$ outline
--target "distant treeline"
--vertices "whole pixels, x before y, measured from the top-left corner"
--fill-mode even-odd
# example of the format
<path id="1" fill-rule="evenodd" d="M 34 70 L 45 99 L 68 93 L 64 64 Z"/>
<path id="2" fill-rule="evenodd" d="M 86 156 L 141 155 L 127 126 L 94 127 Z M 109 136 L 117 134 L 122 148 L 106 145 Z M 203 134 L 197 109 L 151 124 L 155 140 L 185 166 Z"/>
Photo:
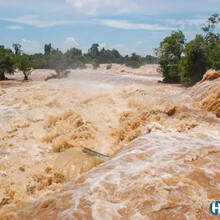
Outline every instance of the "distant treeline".
<path id="1" fill-rule="evenodd" d="M 103 48 L 100 51 L 99 44 L 95 43 L 89 49 L 87 53 L 83 54 L 81 50 L 76 48 L 72 48 L 68 50 L 64 53 L 58 49 L 54 49 L 50 43 L 44 45 L 44 54 L 38 53 L 31 55 L 23 54 L 23 52 L 20 44 L 13 44 L 14 52 L 12 50 L 4 48 L 4 46 L 0 46 L 0 80 L 6 79 L 5 74 L 13 74 L 16 68 L 23 72 L 24 76 L 24 80 L 27 80 L 32 70 L 37 68 L 44 69 L 53 69 L 56 71 L 56 75 L 53 76 L 58 78 L 67 76 L 68 72 L 67 69 L 85 68 L 87 64 L 92 64 L 94 69 L 98 68 L 100 64 L 109 63 L 125 64 L 127 66 L 134 68 L 138 68 L 145 64 L 152 64 L 157 63 L 157 58 L 153 56 L 149 55 L 142 57 L 134 53 L 130 56 L 123 56 L 115 49 L 110 50 Z M 110 64 L 107 68 L 111 68 Z"/>
<path id="2" fill-rule="evenodd" d="M 56 75 L 51 76 L 51 78 L 59 78 L 66 77 L 68 73 L 67 69 L 81 68 L 85 68 L 87 64 L 92 64 L 94 69 L 98 68 L 100 64 L 109 63 L 125 64 L 125 65 L 133 68 L 137 68 L 145 64 L 151 64 L 158 63 L 160 72 L 164 75 L 164 82 L 171 83 L 180 83 L 185 86 L 191 86 L 200 81 L 207 70 L 210 69 L 220 70 L 220 34 L 213 31 L 220 22 L 219 14 L 213 14 L 207 21 L 202 28 L 203 34 L 196 35 L 196 38 L 187 43 L 184 35 L 182 31 L 172 32 L 170 36 L 164 38 L 159 47 L 154 50 L 157 57 L 149 55 L 142 57 L 134 53 L 130 56 L 122 56 L 116 49 L 110 50 L 106 50 L 105 48 L 99 49 L 99 44 L 94 43 L 89 49 L 87 53 L 83 54 L 81 50 L 76 48 L 72 48 L 64 53 L 58 49 L 54 49 L 50 43 L 44 45 L 44 54 L 39 53 L 31 55 L 23 54 L 20 44 L 13 44 L 14 51 L 7 49 L 3 46 L 0 46 L 0 80 L 6 79 L 5 74 L 13 74 L 16 68 L 24 73 L 24 80 L 27 80 L 32 70 L 38 68 L 49 69 L 53 69 L 56 71 Z M 107 68 L 111 68 L 110 64 Z"/>
<path id="3" fill-rule="evenodd" d="M 39 67 L 44 68 L 54 68 L 55 63 L 60 61 L 68 68 L 74 69 L 75 68 L 85 68 L 85 64 L 92 64 L 94 68 L 98 68 L 100 64 L 109 63 L 125 64 L 126 65 L 134 68 L 138 68 L 142 65 L 147 64 L 157 63 L 157 58 L 153 56 L 149 55 L 142 57 L 134 53 L 130 56 L 126 55 L 127 56 L 122 56 L 116 49 L 110 50 L 103 48 L 99 51 L 99 44 L 95 43 L 89 49 L 87 53 L 83 54 L 81 49 L 74 48 L 70 49 L 63 53 L 58 49 L 54 49 L 50 44 L 46 44 L 44 48 L 44 54 L 35 54 L 31 56 L 32 60 L 40 61 Z"/>
<path id="4" fill-rule="evenodd" d="M 202 27 L 203 35 L 196 35 L 195 39 L 194 39 L 187 43 L 184 34 L 180 31 L 173 32 L 161 42 L 159 47 L 155 51 L 156 56 L 157 54 L 158 60 L 159 68 L 164 77 L 164 82 L 173 83 L 180 83 L 185 86 L 191 86 L 200 81 L 205 73 L 209 69 L 220 70 L 220 33 L 214 33 L 216 26 L 220 23 L 220 19 L 218 14 L 214 14 L 207 20 L 206 24 Z"/>

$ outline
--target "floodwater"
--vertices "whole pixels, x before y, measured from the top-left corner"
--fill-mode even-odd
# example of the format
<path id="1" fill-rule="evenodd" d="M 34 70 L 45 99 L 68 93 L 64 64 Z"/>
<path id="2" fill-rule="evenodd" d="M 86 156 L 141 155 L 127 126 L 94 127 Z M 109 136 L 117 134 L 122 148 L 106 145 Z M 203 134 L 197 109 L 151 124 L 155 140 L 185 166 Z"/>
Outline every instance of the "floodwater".
<path id="1" fill-rule="evenodd" d="M 220 199 L 220 192 L 220 77 L 210 77 L 212 73 L 202 82 L 188 89 L 175 85 L 165 85 L 156 82 L 162 78 L 156 72 L 156 65 L 145 66 L 136 71 L 116 64 L 111 70 L 106 70 L 103 66 L 97 70 L 88 69 L 72 71 L 68 79 L 42 81 L 52 71 L 42 70 L 36 70 L 32 77 L 32 81 L 25 83 L 14 81 L 10 83 L 2 83 L 0 91 L 0 132 L 1 136 L 0 145 L 0 219 L 135 219 L 214 219 L 209 210 L 209 204 Z M 95 154 L 88 154 L 85 148 L 107 156 L 101 158 Z M 20 79 L 20 74 L 14 77 Z"/>

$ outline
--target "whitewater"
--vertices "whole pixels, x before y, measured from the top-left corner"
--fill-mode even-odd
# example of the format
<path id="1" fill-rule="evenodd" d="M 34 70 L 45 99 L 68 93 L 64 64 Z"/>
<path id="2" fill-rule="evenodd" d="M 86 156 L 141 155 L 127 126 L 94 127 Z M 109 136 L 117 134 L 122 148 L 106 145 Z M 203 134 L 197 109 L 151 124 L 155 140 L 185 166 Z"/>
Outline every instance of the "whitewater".
<path id="1" fill-rule="evenodd" d="M 163 77 L 157 73 L 157 65 L 146 65 L 134 70 L 121 65 L 113 64 L 111 69 L 107 70 L 107 65 L 101 65 L 100 69 L 94 70 L 89 66 L 83 70 L 72 70 L 68 78 L 43 81 L 53 70 L 35 70 L 31 77 L 31 81 L 25 83 L 20 81 L 23 77 L 20 73 L 10 77 L 18 80 L 1 82 L 0 97 L 0 219 L 110 219 L 214 219 L 209 210 L 209 204 L 220 199 L 220 72 L 210 71 L 205 75 L 202 81 L 190 88 L 185 88 L 178 85 L 173 85 L 158 83 Z M 106 156 L 106 157 L 88 153 L 85 148 Z"/>

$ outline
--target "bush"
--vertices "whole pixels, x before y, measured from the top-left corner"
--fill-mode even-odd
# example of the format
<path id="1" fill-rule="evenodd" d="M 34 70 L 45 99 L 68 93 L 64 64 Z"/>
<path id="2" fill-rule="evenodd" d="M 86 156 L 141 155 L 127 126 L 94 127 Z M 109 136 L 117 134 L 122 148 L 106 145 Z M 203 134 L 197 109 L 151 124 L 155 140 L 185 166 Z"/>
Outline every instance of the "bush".
<path id="1" fill-rule="evenodd" d="M 14 64 L 15 60 L 14 59 L 14 55 L 11 50 L 7 49 L 4 48 L 4 46 L 0 46 L 0 80 L 4 80 L 6 79 L 5 75 L 6 73 L 11 74 L 15 73 L 14 72 Z"/>
<path id="2" fill-rule="evenodd" d="M 50 79 L 56 79 L 67 78 L 70 73 L 70 71 L 64 70 L 66 71 L 62 72 L 62 74 L 52 74 L 46 77 L 45 80 L 46 81 L 48 81 Z"/>
<path id="3" fill-rule="evenodd" d="M 155 52 L 158 57 L 159 71 L 159 72 L 163 74 L 164 78 L 164 82 L 177 83 L 181 82 L 180 81 L 180 70 L 179 65 L 185 46 L 185 37 L 181 30 L 177 32 L 172 32 L 170 36 L 167 37 L 161 42 L 159 47 L 155 49 Z"/>
<path id="4" fill-rule="evenodd" d="M 185 56 L 182 60 L 180 65 L 181 69 L 181 81 L 182 85 L 187 86 L 191 86 L 200 81 L 207 70 L 209 66 L 208 58 L 206 53 L 207 47 L 206 41 L 205 40 L 202 35 L 197 35 L 195 39 L 189 42 L 186 46 L 185 52 Z"/>
<path id="5" fill-rule="evenodd" d="M 142 62 L 141 56 L 138 55 L 134 53 L 132 53 L 131 57 L 126 57 L 125 65 L 129 67 L 136 68 L 138 68 L 143 65 L 143 60 Z"/>
<path id="6" fill-rule="evenodd" d="M 92 64 L 93 66 L 94 71 L 95 70 L 99 68 L 100 66 L 100 62 L 99 64 L 98 60 L 94 60 Z"/>
<path id="7" fill-rule="evenodd" d="M 207 54 L 210 66 L 210 68 L 218 70 L 220 69 L 220 34 L 217 34 L 209 33 L 209 35 L 205 37 L 205 38 L 207 45 Z"/>
<path id="8" fill-rule="evenodd" d="M 29 56 L 27 55 L 17 55 L 16 60 L 16 65 L 15 63 L 16 68 L 18 68 L 21 72 L 22 70 L 23 76 L 24 74 L 24 79 L 25 81 L 28 80 L 28 76 L 30 75 L 34 68 L 34 63 L 31 61 Z"/>
<path id="9" fill-rule="evenodd" d="M 67 69 L 68 63 L 67 65 L 67 60 L 66 56 L 64 56 L 62 52 L 58 50 L 54 51 L 53 51 L 49 58 L 49 66 L 53 69 L 54 69 L 57 74 L 57 78 L 61 78 L 66 76 L 65 75 Z"/>

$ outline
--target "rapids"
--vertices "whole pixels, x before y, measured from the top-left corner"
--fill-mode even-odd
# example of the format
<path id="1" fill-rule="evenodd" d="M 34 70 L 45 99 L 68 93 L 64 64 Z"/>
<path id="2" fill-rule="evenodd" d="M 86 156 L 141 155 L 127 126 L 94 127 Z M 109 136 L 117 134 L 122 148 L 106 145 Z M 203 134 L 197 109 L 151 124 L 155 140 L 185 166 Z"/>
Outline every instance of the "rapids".
<path id="1" fill-rule="evenodd" d="M 5 82 L 1 83 L 0 96 L 0 135 L 0 219 L 214 219 L 209 210 L 210 203 L 220 199 L 220 121 L 219 117 L 220 111 L 220 78 L 217 73 L 209 72 L 200 83 L 189 89 L 183 88 L 177 85 L 167 85 L 156 82 L 162 78 L 156 71 L 157 65 L 148 65 L 134 70 L 114 64 L 112 69 L 106 70 L 104 64 L 99 70 L 93 70 L 89 67 L 85 70 L 78 70 L 72 71 L 68 79 L 52 80 L 46 82 L 42 81 L 52 71 L 36 70 L 33 74 L 31 82 L 23 83 L 19 81 Z M 84 147 L 110 157 L 105 159 L 90 155 L 84 152 Z M 18 73 L 17 80 L 21 77 Z"/>

